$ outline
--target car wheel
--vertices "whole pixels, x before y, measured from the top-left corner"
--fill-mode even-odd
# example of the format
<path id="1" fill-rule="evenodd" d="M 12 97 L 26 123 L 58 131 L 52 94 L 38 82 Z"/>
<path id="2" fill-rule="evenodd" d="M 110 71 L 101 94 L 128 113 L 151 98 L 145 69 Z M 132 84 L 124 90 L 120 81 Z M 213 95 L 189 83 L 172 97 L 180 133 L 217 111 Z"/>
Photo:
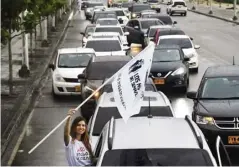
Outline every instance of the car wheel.
<path id="1" fill-rule="evenodd" d="M 184 16 L 187 16 L 187 12 L 186 13 L 185 11 Z"/>

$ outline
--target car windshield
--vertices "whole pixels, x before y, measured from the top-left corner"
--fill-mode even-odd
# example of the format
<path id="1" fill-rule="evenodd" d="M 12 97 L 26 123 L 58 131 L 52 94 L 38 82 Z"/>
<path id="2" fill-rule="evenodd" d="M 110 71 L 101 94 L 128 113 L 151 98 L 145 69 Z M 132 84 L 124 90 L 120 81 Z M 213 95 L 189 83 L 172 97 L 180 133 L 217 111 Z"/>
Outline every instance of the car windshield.
<path id="1" fill-rule="evenodd" d="M 134 5 L 132 9 L 132 12 L 140 12 L 144 10 L 150 10 L 151 9 L 150 5 Z"/>
<path id="2" fill-rule="evenodd" d="M 119 20 L 97 20 L 97 23 L 95 24 L 106 25 L 115 25 L 119 24 L 118 21 Z"/>
<path id="3" fill-rule="evenodd" d="M 94 54 L 92 53 L 75 53 L 69 54 L 71 53 L 67 53 L 65 54 L 61 54 L 59 55 L 58 64 L 58 68 L 75 68 L 86 67 L 90 59 Z"/>
<path id="4" fill-rule="evenodd" d="M 159 44 L 159 45 L 163 44 L 161 45 L 179 45 L 181 47 L 186 49 L 187 48 L 192 48 L 192 45 L 190 40 L 188 39 L 190 38 L 168 38 L 166 39 L 160 39 Z"/>
<path id="5" fill-rule="evenodd" d="M 169 62 L 180 61 L 181 59 L 180 53 L 179 50 L 175 49 L 166 49 L 168 50 L 164 49 L 166 50 L 162 49 L 156 49 L 154 52 L 153 58 L 153 62 Z"/>
<path id="6" fill-rule="evenodd" d="M 147 29 L 151 26 L 158 25 L 164 25 L 158 20 L 147 20 L 139 22 L 141 23 L 142 30 L 143 29 Z"/>
<path id="7" fill-rule="evenodd" d="M 117 107 L 100 107 L 97 113 L 96 118 L 96 119 L 93 130 L 93 135 L 95 136 L 99 136 L 102 130 L 106 123 L 110 120 L 113 115 L 115 119 L 120 118 L 122 118 L 118 111 Z M 151 114 L 154 116 L 168 116 L 173 117 L 172 112 L 170 108 L 166 106 L 151 106 Z M 149 108 L 148 106 L 146 107 L 141 107 L 140 113 L 133 116 L 131 117 L 143 117 L 148 116 L 149 112 Z M 145 100 L 149 101 L 146 99 L 145 99 Z"/>
<path id="8" fill-rule="evenodd" d="M 158 3 L 158 0 L 148 0 L 148 3 Z"/>
<path id="9" fill-rule="evenodd" d="M 95 29 L 95 27 L 93 26 L 88 26 L 87 28 L 86 26 L 85 35 L 88 36 L 90 34 L 88 33 L 93 33 Z"/>
<path id="10" fill-rule="evenodd" d="M 201 95 L 202 100 L 203 99 L 212 99 L 210 98 L 215 99 L 239 99 L 239 77 L 216 77 L 214 78 L 206 78 L 204 83 Z"/>
<path id="11" fill-rule="evenodd" d="M 166 25 L 172 25 L 173 23 L 171 17 L 167 16 L 163 16 L 165 17 L 156 17 Z"/>
<path id="12" fill-rule="evenodd" d="M 174 2 L 174 5 L 172 6 L 183 5 L 181 6 L 185 6 L 187 5 L 183 2 Z"/>
<path id="13" fill-rule="evenodd" d="M 109 61 L 105 62 L 106 61 L 102 62 L 94 62 L 89 65 L 86 70 L 86 75 L 88 80 L 104 80 L 105 78 L 109 78 L 114 74 L 128 62 L 129 61 Z"/>
<path id="14" fill-rule="evenodd" d="M 102 162 L 101 166 L 213 166 L 213 164 L 209 155 L 207 151 L 203 149 L 172 148 L 156 149 L 152 149 L 148 148 L 150 149 L 121 149 L 109 150 L 105 152 Z"/>
<path id="15" fill-rule="evenodd" d="M 123 32 L 121 27 L 97 27 L 95 30 L 95 32 L 117 32 L 121 35 L 123 35 Z"/>
<path id="16" fill-rule="evenodd" d="M 121 7 L 122 5 L 122 8 L 127 8 L 132 4 L 130 3 L 122 3 Z"/>
<path id="17" fill-rule="evenodd" d="M 121 45 L 119 41 L 120 40 L 92 40 L 87 42 L 85 47 L 88 48 L 92 48 L 97 52 L 107 52 L 120 51 L 122 50 Z"/>
<path id="18" fill-rule="evenodd" d="M 92 8 L 96 6 L 103 6 L 103 3 L 89 3 L 87 6 L 87 8 Z"/>
<path id="19" fill-rule="evenodd" d="M 125 16 L 124 12 L 122 10 L 119 10 L 115 11 L 117 16 Z"/>
<path id="20" fill-rule="evenodd" d="M 97 21 L 97 19 L 102 18 L 113 18 L 117 19 L 117 17 L 115 13 L 96 13 L 94 17 L 94 21 Z"/>

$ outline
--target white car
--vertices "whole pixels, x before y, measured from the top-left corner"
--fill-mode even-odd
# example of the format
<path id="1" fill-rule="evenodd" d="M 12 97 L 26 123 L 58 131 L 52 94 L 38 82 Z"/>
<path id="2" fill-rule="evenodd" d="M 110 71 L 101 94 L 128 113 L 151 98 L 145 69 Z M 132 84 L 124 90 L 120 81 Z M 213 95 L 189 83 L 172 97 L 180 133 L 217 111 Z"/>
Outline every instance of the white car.
<path id="1" fill-rule="evenodd" d="M 157 11 L 159 14 L 161 12 L 161 8 L 159 0 L 148 0 L 148 2 L 151 7 L 151 9 L 153 9 Z"/>
<path id="2" fill-rule="evenodd" d="M 120 35 L 123 42 L 123 43 L 127 43 L 127 35 L 129 35 L 129 32 L 125 32 L 125 34 L 121 26 L 119 25 L 112 25 L 106 26 L 96 25 L 94 33 L 95 32 L 118 32 Z"/>
<path id="3" fill-rule="evenodd" d="M 117 19 L 113 18 L 101 18 L 96 21 L 96 25 L 104 26 L 111 25 L 119 25 L 119 21 Z"/>
<path id="4" fill-rule="evenodd" d="M 89 130 L 89 136 L 91 143 L 92 149 L 94 149 L 95 145 L 104 126 L 111 118 L 112 116 L 116 118 L 121 118 L 114 99 L 113 92 L 108 93 L 104 92 L 100 97 L 97 106 L 93 115 L 90 119 L 88 126 Z M 174 117 L 175 114 L 173 109 L 169 100 L 165 95 L 165 94 L 159 91 L 160 92 L 145 91 L 144 94 L 144 98 L 141 104 L 141 106 L 140 113 L 134 116 L 135 117 L 147 117 L 149 113 L 149 97 L 150 99 L 150 107 L 151 105 L 150 111 L 153 116 L 157 116 Z"/>
<path id="5" fill-rule="evenodd" d="M 78 81 L 78 75 L 82 73 L 85 69 L 88 63 L 91 58 L 96 56 L 95 53 L 94 49 L 86 48 L 63 48 L 58 50 L 58 54 L 54 64 L 50 64 L 49 66 L 52 70 L 52 92 L 55 97 L 58 95 L 80 95 L 81 93 L 81 85 Z"/>
<path id="6" fill-rule="evenodd" d="M 86 43 L 85 48 L 93 48 L 95 50 L 96 56 L 126 56 L 126 52 L 121 44 L 121 43 L 117 37 L 109 38 L 95 38 L 89 37 Z"/>
<path id="7" fill-rule="evenodd" d="M 129 20 L 127 16 L 127 14 L 123 9 L 119 8 L 109 8 L 106 10 L 111 11 L 115 11 L 116 13 L 117 18 L 120 22 L 121 19 L 123 21 L 119 24 L 124 25 L 126 25 Z"/>
<path id="8" fill-rule="evenodd" d="M 164 45 L 170 44 L 171 45 L 179 45 L 182 49 L 186 57 L 190 58 L 189 62 L 188 60 L 189 66 L 189 68 L 195 71 L 196 72 L 198 72 L 199 64 L 199 59 L 198 61 L 199 55 L 196 50 L 197 49 L 201 48 L 200 47 L 199 45 L 194 45 L 192 41 L 193 39 L 190 37 L 186 35 L 166 35 L 164 36 L 160 36 L 158 41 L 157 45 L 163 44 Z"/>
<path id="9" fill-rule="evenodd" d="M 167 8 L 167 13 L 172 16 L 174 14 L 180 14 L 186 16 L 187 14 L 187 6 L 185 1 L 183 0 L 172 0 L 166 5 L 168 5 Z"/>
<path id="10" fill-rule="evenodd" d="M 92 34 L 92 36 L 91 34 L 92 38 L 110 38 L 117 37 L 119 40 L 121 44 L 124 49 L 124 50 L 128 50 L 130 48 L 126 45 L 128 45 L 127 41 L 123 41 L 119 33 L 117 32 L 106 32 L 104 33 L 100 32 L 96 32 Z"/>

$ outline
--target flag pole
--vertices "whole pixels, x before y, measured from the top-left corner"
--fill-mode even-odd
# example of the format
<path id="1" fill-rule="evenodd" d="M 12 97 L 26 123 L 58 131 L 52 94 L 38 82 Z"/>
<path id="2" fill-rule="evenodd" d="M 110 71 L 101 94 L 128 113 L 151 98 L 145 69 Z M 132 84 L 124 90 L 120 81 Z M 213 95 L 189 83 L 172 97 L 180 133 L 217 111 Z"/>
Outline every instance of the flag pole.
<path id="1" fill-rule="evenodd" d="M 131 62 L 134 58 L 132 59 L 127 63 L 119 70 L 107 80 L 99 87 L 87 98 L 77 107 L 76 106 L 75 110 L 81 109 L 79 108 L 84 105 L 90 98 L 94 96 L 94 94 L 98 92 L 101 89 L 108 83 L 122 70 L 130 63 L 131 63 Z M 53 129 L 37 144 L 27 153 L 30 154 L 41 144 L 53 133 L 67 120 L 69 116 L 66 117 Z M 149 44 L 145 49 L 140 52 L 140 53 L 145 51 L 146 48 L 150 46 Z M 135 56 L 136 57 L 139 53 Z"/>

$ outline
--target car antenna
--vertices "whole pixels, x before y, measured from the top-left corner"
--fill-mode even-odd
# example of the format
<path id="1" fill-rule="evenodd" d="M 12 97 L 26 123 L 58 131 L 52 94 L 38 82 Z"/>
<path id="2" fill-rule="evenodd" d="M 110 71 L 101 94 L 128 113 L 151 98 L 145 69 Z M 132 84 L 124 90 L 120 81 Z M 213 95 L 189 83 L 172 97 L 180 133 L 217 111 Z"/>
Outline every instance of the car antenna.
<path id="1" fill-rule="evenodd" d="M 235 56 L 233 56 L 233 65 L 235 65 Z"/>
<path id="2" fill-rule="evenodd" d="M 149 113 L 148 118 L 153 118 L 152 114 L 151 113 L 151 109 L 150 100 L 150 96 L 148 97 L 149 99 Z"/>

